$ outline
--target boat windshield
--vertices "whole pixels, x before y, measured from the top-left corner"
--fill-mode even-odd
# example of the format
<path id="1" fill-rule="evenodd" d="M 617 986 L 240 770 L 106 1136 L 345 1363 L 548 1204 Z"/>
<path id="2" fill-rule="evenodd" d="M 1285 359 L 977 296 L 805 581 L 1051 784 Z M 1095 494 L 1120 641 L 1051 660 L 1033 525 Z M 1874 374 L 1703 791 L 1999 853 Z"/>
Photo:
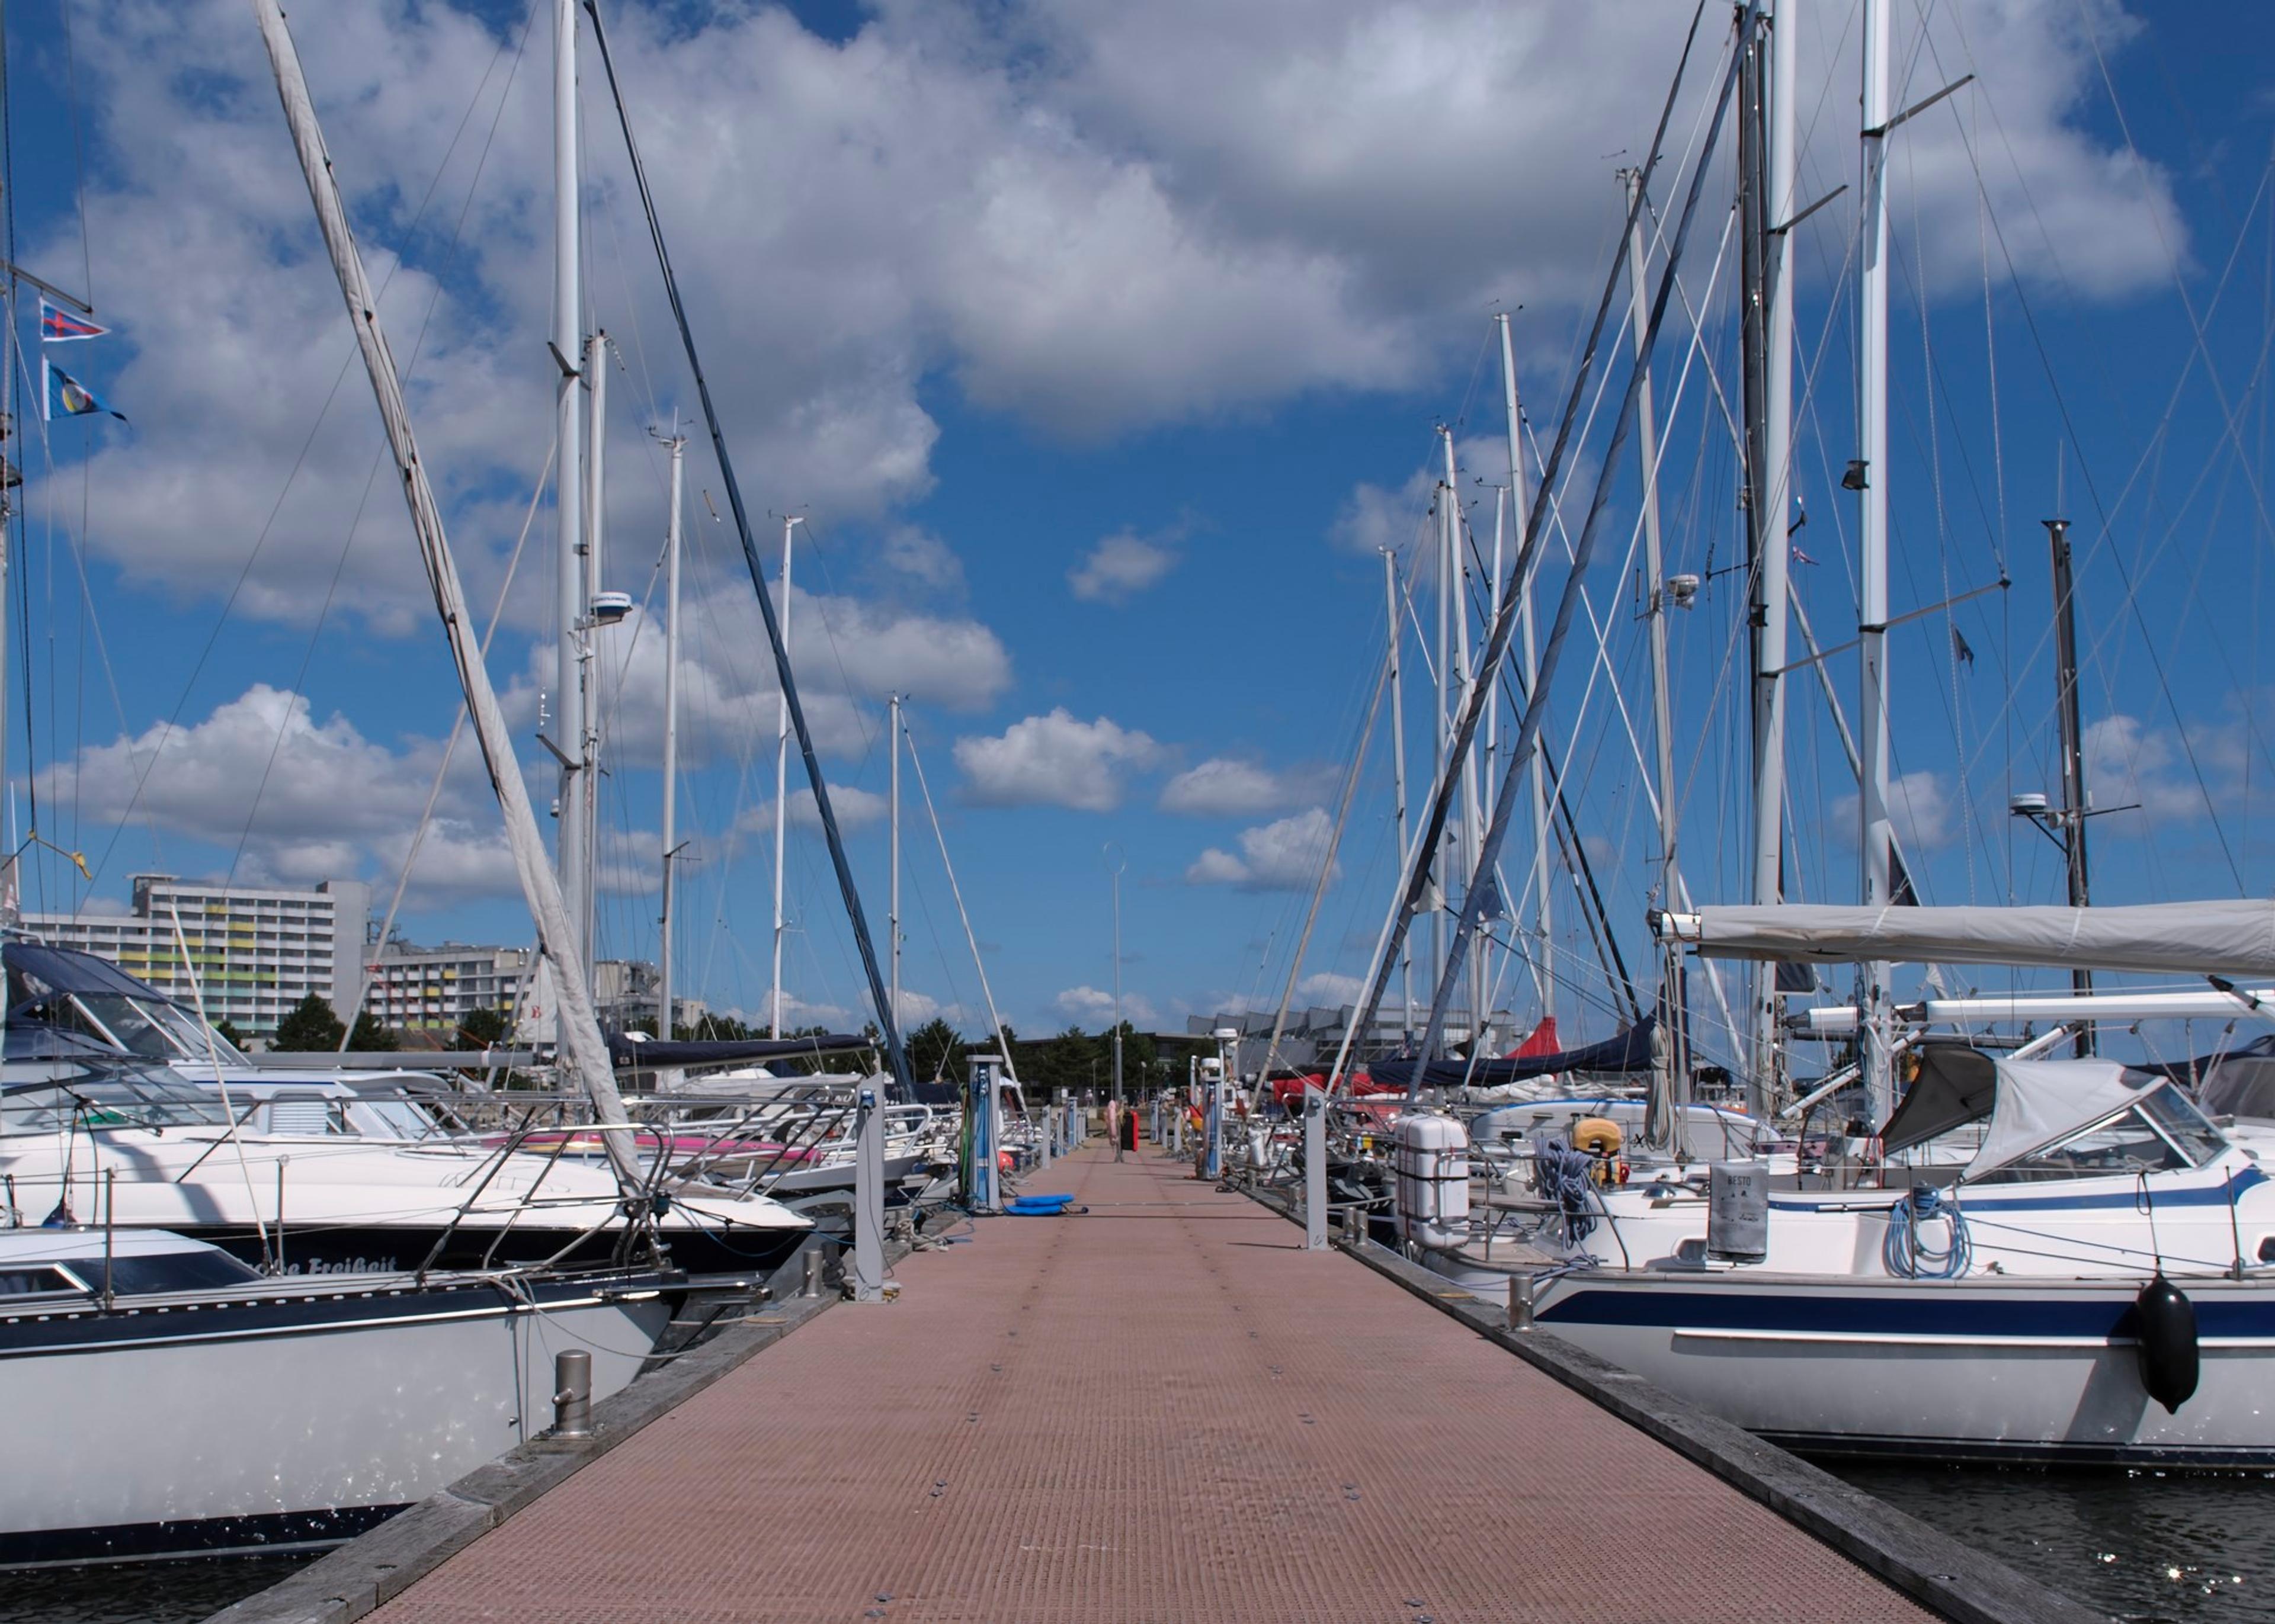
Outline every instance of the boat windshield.
<path id="1" fill-rule="evenodd" d="M 0 1097 L 0 1134 L 55 1133 L 72 1127 L 154 1129 L 225 1126 L 228 1119 L 217 1098 L 174 1079 L 148 1074 L 74 1078 L 11 1086 Z"/>
<path id="2" fill-rule="evenodd" d="M 2226 1142 L 2215 1128 L 2169 1083 L 2145 1092 L 2136 1103 L 2046 1147 L 1981 1176 L 1976 1182 L 1993 1183 L 2188 1170 L 2206 1164 L 2224 1148 Z"/>
<path id="3" fill-rule="evenodd" d="M 374 1127 L 363 1130 L 370 1137 L 409 1140 L 447 1139 L 452 1137 L 450 1130 L 421 1106 L 407 1099 L 366 1099 L 359 1102 L 359 1113 L 367 1113 Z"/>
<path id="4" fill-rule="evenodd" d="M 240 1066 L 249 1063 L 236 1046 L 178 1006 L 168 1001 L 83 992 L 72 995 L 72 1001 L 81 1007 L 123 1049 L 145 1058 L 210 1064 L 217 1058 L 222 1064 Z"/>

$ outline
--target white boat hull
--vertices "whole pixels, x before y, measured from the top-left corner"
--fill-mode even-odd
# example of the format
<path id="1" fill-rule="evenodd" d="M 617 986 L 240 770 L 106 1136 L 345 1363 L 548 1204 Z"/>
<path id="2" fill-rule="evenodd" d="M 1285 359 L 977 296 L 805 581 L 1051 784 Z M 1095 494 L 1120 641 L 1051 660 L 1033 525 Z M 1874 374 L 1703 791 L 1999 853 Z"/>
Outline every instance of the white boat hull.
<path id="1" fill-rule="evenodd" d="M 1536 1305 L 1538 1326 L 1747 1429 L 1803 1453 L 2067 1463 L 2264 1469 L 2275 1465 L 2275 1280 L 2183 1280 L 2198 1317 L 2201 1378 L 2196 1393 L 2170 1415 L 2143 1389 L 2132 1306 L 2142 1280 L 1829 1280 L 1747 1273 L 1692 1275 L 1579 1274 L 1544 1283 Z"/>
<path id="2" fill-rule="evenodd" d="M 11 1472 L 0 1476 L 0 1566 L 96 1561 L 228 1550 L 288 1548 L 348 1537 L 499 1455 L 550 1425 L 554 1354 L 578 1348 L 592 1353 L 594 1397 L 617 1392 L 637 1374 L 669 1317 L 669 1302 L 652 1287 L 626 1294 L 563 1280 L 504 1285 L 463 1279 L 419 1288 L 408 1280 L 363 1280 L 352 1285 L 262 1282 L 238 1290 L 120 1301 L 117 1313 L 45 1307 L 0 1317 L 0 1365 L 9 1394 Z"/>

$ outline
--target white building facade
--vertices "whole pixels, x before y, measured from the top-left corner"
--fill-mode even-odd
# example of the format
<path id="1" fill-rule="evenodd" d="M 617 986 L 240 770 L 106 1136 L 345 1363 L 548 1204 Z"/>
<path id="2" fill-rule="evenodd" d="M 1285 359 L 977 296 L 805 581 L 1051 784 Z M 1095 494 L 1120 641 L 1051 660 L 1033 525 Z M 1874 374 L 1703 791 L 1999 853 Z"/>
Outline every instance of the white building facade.
<path id="1" fill-rule="evenodd" d="M 356 1007 L 369 915 L 369 888 L 360 881 L 329 880 L 310 890 L 193 883 L 160 873 L 133 876 L 131 910 L 122 915 L 24 912 L 21 927 L 35 940 L 91 952 L 247 1036 L 266 1038 L 290 1010 L 314 992 L 339 1010 Z"/>

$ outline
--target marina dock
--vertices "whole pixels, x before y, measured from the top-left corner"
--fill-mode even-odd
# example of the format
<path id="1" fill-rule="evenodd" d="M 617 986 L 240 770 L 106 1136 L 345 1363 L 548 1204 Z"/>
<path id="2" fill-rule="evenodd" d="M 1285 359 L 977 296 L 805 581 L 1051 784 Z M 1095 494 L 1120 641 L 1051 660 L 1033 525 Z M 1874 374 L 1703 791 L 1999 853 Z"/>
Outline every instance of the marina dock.
<path id="1" fill-rule="evenodd" d="M 1587 1620 L 2083 1619 L 2086 1612 L 1902 1518 L 1939 1573 L 1872 1571 L 1687 1452 L 1676 1449 L 1343 1250 L 1304 1251 L 1302 1229 L 1256 1201 L 1201 1182 L 1150 1146 L 1122 1164 L 1094 1144 L 1032 1180 L 1088 1209 L 1062 1219 L 984 1218 L 897 1265 L 898 1301 L 815 1314 L 435 1565 L 391 1552 L 417 1579 L 379 1588 L 376 1612 L 343 1598 L 326 1569 L 355 1579 L 356 1545 L 221 1616 L 234 1620 L 368 1616 L 389 1624 L 591 1620 L 1112 1621 Z"/>

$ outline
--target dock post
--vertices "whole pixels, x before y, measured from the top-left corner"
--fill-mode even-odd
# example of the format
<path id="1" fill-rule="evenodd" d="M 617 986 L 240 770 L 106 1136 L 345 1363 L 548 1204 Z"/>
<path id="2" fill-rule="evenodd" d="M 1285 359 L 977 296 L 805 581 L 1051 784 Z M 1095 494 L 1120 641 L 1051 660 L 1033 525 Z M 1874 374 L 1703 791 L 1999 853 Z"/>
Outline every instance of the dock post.
<path id="1" fill-rule="evenodd" d="M 802 1274 L 798 1296 L 807 1299 L 819 1298 L 822 1294 L 824 1260 L 819 1248 L 810 1243 L 802 1254 Z"/>
<path id="2" fill-rule="evenodd" d="M 1054 1113 L 1046 1108 L 1041 1116 L 1040 1131 L 1037 1137 L 1037 1171 L 1040 1172 L 1050 1167 L 1057 1153 L 1057 1127 Z"/>
<path id="3" fill-rule="evenodd" d="M 884 1212 L 884 1120 L 874 1090 L 864 1086 L 858 1096 L 855 1158 L 856 1173 L 850 1300 L 860 1304 L 885 1301 L 883 1242 Z"/>
<path id="4" fill-rule="evenodd" d="M 1001 1140 L 996 1056 L 975 1055 L 969 1058 L 971 1085 L 967 1096 L 970 1102 L 969 1141 L 971 1145 L 970 1204 L 974 1212 L 997 1211 L 1001 1204 L 1001 1183 L 998 1154 Z"/>
<path id="5" fill-rule="evenodd" d="M 1511 1275 L 1507 1324 L 1509 1330 L 1528 1333 L 1535 1327 L 1536 1277 L 1527 1273 Z"/>
<path id="6" fill-rule="evenodd" d="M 1205 1136 L 1203 1175 L 1208 1181 L 1221 1180 L 1223 1175 L 1222 1137 L 1224 1084 L 1221 1076 L 1210 1084 L 1204 1129 Z"/>
<path id="7" fill-rule="evenodd" d="M 580 1439 L 591 1436 L 592 1357 L 590 1352 L 581 1349 L 559 1352 L 556 1355 L 553 1436 L 563 1439 Z"/>
<path id="8" fill-rule="evenodd" d="M 1325 1095 L 1318 1087 L 1307 1084 L 1304 1092 L 1304 1130 L 1305 1246 L 1308 1250 L 1326 1250 L 1328 1244 L 1327 1168 Z"/>

